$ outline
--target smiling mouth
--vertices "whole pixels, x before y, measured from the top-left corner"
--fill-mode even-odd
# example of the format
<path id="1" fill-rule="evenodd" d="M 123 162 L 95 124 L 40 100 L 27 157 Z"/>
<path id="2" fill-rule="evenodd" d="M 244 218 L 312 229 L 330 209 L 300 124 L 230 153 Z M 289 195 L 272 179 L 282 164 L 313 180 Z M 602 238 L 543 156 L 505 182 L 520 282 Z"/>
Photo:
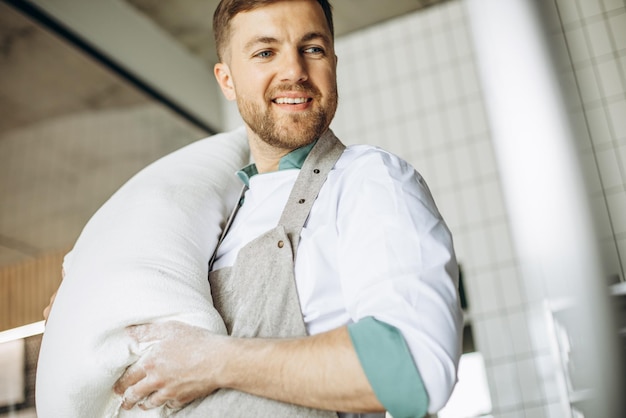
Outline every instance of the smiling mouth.
<path id="1" fill-rule="evenodd" d="M 279 104 L 286 104 L 295 105 L 307 103 L 313 100 L 311 99 L 313 98 L 300 97 L 302 98 L 293 98 L 281 97 L 273 100 L 274 103 Z"/>

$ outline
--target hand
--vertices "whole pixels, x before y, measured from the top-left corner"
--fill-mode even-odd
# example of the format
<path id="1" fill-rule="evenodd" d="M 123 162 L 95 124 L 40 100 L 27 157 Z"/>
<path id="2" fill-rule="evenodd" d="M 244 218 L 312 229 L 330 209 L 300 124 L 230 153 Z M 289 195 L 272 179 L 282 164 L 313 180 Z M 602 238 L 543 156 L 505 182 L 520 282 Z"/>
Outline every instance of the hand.
<path id="1" fill-rule="evenodd" d="M 47 324 L 47 322 L 48 318 L 54 302 L 56 297 L 57 292 L 54 292 L 50 298 L 50 302 L 49 303 L 44 309 L 42 314 Z"/>
<path id="2" fill-rule="evenodd" d="M 139 344 L 146 344 L 150 346 L 135 364 L 130 365 L 114 387 L 115 392 L 124 396 L 123 409 L 132 409 L 136 404 L 142 409 L 150 409 L 166 405 L 171 408 L 180 408 L 198 398 L 206 396 L 219 388 L 216 378 L 220 368 L 220 358 L 218 354 L 227 337 L 216 335 L 204 329 L 173 321 L 162 323 L 139 325 L 128 328 L 128 333 Z"/>
<path id="3" fill-rule="evenodd" d="M 49 305 L 44 308 L 43 313 L 42 312 L 45 321 L 47 322 L 49 316 L 54 302 L 57 294 L 58 290 L 51 295 Z M 63 268 L 61 272 L 62 274 L 62 279 L 66 278 L 65 277 L 65 271 Z"/>

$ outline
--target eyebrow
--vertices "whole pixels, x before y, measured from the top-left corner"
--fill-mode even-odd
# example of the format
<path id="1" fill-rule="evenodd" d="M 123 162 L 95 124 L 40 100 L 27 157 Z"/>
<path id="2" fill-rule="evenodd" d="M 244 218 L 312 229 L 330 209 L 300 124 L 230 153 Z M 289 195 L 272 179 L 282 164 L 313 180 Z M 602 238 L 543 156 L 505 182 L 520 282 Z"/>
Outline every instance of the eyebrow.
<path id="1" fill-rule="evenodd" d="M 259 36 L 254 38 L 248 42 L 244 46 L 244 50 L 250 49 L 257 44 L 265 44 L 267 45 L 272 44 L 279 43 L 278 39 L 271 36 Z M 321 32 L 309 32 L 303 36 L 300 40 L 301 43 L 305 43 L 314 40 L 319 39 L 323 42 L 327 44 L 331 44 L 330 38 L 325 34 Z"/>

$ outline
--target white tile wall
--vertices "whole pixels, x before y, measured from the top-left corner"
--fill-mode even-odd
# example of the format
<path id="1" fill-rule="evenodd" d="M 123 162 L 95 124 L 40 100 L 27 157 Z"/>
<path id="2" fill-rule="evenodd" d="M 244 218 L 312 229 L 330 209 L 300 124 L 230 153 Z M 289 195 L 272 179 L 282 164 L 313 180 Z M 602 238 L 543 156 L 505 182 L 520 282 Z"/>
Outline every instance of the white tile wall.
<path id="1" fill-rule="evenodd" d="M 439 206 L 453 233 L 459 260 L 463 266 L 476 343 L 484 355 L 493 403 L 493 414 L 497 417 L 564 417 L 559 395 L 563 393 L 555 373 L 543 301 L 543 283 L 524 283 L 511 240 L 498 173 L 479 84 L 462 0 L 456 0 L 338 39 L 340 106 L 332 128 L 345 143 L 371 143 L 397 153 L 414 165 L 425 177 Z M 553 34 L 567 48 L 554 52 L 567 62 L 559 62 L 576 126 L 585 169 L 590 173 L 591 189 L 602 217 L 599 221 L 606 258 L 614 273 L 624 277 L 623 265 L 626 259 L 626 11 L 622 0 L 552 0 L 552 13 L 563 21 Z"/>
<path id="2" fill-rule="evenodd" d="M 603 246 L 602 251 L 609 274 L 625 278 L 626 253 L 620 243 L 625 238 L 624 227 L 626 220 L 626 160 L 622 149 L 626 144 L 626 8 L 623 1 L 617 0 L 556 0 L 560 25 L 555 25 L 555 32 L 565 34 L 566 46 L 563 50 L 570 59 L 565 61 L 563 73 L 564 78 L 573 70 L 574 78 L 573 90 L 580 93 L 582 110 L 572 115 L 576 125 L 579 138 L 584 141 L 580 144 L 581 159 L 588 178 L 594 207 L 598 216 L 598 230 Z"/>

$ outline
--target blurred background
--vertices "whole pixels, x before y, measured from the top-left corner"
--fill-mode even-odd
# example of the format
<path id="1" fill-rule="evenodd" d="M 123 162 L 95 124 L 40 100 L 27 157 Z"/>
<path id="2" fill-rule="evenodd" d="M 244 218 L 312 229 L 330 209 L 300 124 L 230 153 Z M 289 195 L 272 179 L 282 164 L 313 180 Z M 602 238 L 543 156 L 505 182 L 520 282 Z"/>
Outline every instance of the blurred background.
<path id="1" fill-rule="evenodd" d="M 462 298 L 465 310 L 464 351 L 457 390 L 439 418 L 494 417 L 513 418 L 626 417 L 623 403 L 626 302 L 626 7 L 623 0 L 334 0 L 340 103 L 332 129 L 346 143 L 370 143 L 395 152 L 413 164 L 425 178 L 452 232 L 462 272 Z M 61 262 L 89 218 L 115 190 L 142 167 L 183 145 L 242 124 L 233 104 L 222 100 L 211 71 L 215 60 L 210 23 L 216 0 L 179 0 L 171 3 L 152 0 L 0 0 L 0 417 L 34 417 L 34 375 L 43 326 L 41 312 L 61 280 Z"/>

